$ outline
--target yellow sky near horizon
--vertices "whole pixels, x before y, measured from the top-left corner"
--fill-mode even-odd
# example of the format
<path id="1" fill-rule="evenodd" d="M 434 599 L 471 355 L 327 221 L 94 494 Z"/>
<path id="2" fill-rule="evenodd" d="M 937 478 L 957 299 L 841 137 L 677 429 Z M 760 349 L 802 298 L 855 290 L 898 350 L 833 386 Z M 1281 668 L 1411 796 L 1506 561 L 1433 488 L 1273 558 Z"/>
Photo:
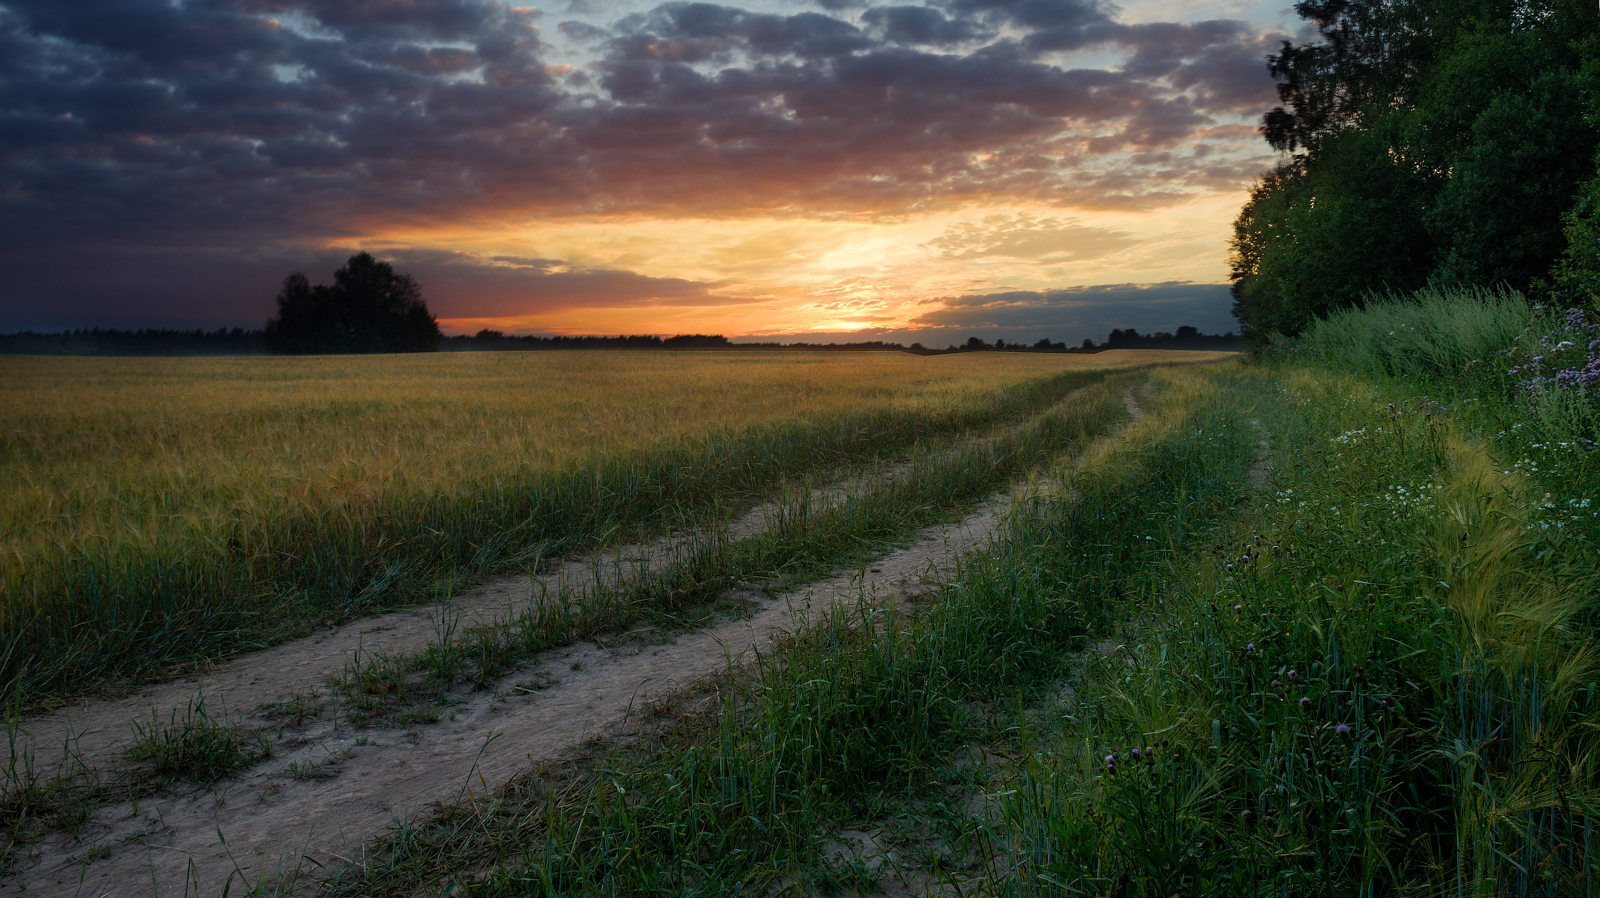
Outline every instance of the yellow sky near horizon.
<path id="1" fill-rule="evenodd" d="M 502 225 L 465 233 L 457 227 L 446 237 L 419 232 L 391 233 L 371 246 L 380 255 L 386 246 L 447 245 L 485 265 L 497 258 L 561 260 L 566 269 L 616 269 L 708 285 L 701 301 L 606 306 L 604 299 L 526 313 L 440 316 L 441 328 L 457 334 L 487 328 L 516 333 L 720 333 L 744 337 L 915 328 L 915 319 L 946 297 L 1109 284 L 1168 282 L 1220 283 L 1227 279 L 1227 240 L 1244 195 L 1231 192 L 1195 197 L 1163 209 L 1147 211 L 1077 210 L 1025 205 L 956 208 L 883 220 L 753 217 L 733 219 L 664 220 L 658 217 Z"/>

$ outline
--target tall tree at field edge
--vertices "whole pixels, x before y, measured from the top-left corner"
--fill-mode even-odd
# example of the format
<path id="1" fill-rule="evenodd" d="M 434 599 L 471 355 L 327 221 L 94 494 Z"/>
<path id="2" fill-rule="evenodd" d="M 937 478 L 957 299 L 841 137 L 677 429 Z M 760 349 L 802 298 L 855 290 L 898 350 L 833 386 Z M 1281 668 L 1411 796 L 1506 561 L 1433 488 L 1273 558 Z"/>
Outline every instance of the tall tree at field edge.
<path id="1" fill-rule="evenodd" d="M 286 354 L 373 353 L 435 351 L 439 348 L 440 331 L 421 294 L 420 285 L 408 274 L 397 273 L 389 263 L 380 261 L 364 251 L 354 255 L 334 275 L 333 286 L 311 285 L 303 273 L 295 272 L 285 278 L 277 298 L 278 314 L 266 323 L 266 341 L 269 351 Z"/>

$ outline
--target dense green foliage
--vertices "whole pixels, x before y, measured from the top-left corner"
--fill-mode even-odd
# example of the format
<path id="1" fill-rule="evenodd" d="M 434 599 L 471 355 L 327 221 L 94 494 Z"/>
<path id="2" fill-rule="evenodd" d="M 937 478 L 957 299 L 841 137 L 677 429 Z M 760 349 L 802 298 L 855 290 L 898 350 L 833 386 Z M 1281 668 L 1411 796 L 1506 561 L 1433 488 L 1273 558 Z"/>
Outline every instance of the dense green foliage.
<path id="1" fill-rule="evenodd" d="M 1334 0 L 1300 3 L 1296 11 L 1319 27 L 1320 40 L 1300 47 L 1287 44 L 1269 61 L 1284 105 L 1266 114 L 1262 130 L 1271 145 L 1291 155 L 1254 187 L 1235 224 L 1232 265 L 1236 311 L 1247 338 L 1261 346 L 1273 332 L 1293 335 L 1332 310 L 1361 305 L 1371 292 L 1410 291 L 1423 287 L 1508 287 L 1567 304 L 1587 300 L 1600 266 L 1595 230 L 1600 101 L 1595 90 L 1600 64 L 1600 19 L 1594 4 L 1572 0 L 1536 4 L 1431 0 Z"/>

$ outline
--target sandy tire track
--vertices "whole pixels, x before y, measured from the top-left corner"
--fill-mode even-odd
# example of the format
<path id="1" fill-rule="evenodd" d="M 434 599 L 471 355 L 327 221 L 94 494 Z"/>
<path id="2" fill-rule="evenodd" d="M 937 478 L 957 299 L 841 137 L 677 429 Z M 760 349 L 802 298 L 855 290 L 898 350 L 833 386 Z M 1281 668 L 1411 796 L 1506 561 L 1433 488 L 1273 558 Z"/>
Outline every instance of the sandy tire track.
<path id="1" fill-rule="evenodd" d="M 865 567 L 774 598 L 752 592 L 735 595 L 755 611 L 748 619 L 722 621 L 663 644 L 646 644 L 624 637 L 579 643 L 551 653 L 503 678 L 498 691 L 456 691 L 438 723 L 411 728 L 354 728 L 334 714 L 284 729 L 272 758 L 210 788 L 194 786 L 98 807 L 77 838 L 54 833 L 16 859 L 16 873 L 0 883 L 0 894 L 111 896 L 211 896 L 257 883 L 310 882 L 324 866 L 358 862 L 364 845 L 407 816 L 491 790 L 535 763 L 561 758 L 589 737 L 617 732 L 635 708 L 691 687 L 839 603 L 887 602 L 953 576 L 962 557 L 989 543 L 1012 502 L 1009 488 L 978 505 L 960 523 L 923 529 L 913 544 Z M 166 720 L 202 694 L 213 717 L 244 714 L 297 693 L 327 692 L 328 679 L 363 653 L 417 651 L 438 640 L 447 616 L 456 615 L 458 630 L 509 619 L 532 602 L 586 582 L 617 586 L 662 568 L 692 550 L 697 538 L 691 533 L 604 553 L 602 558 L 570 561 L 546 577 L 505 580 L 469 592 L 445 606 L 420 607 L 369 618 L 236 660 L 206 675 L 176 680 L 116 699 L 86 699 L 27 723 L 40 763 L 115 772 L 133 735 L 132 721 Z M 911 466 L 900 462 L 810 491 L 813 508 L 847 495 L 856 481 L 900 477 Z M 777 511 L 769 502 L 730 522 L 728 538 L 739 539 L 766 530 Z"/>
<path id="2" fill-rule="evenodd" d="M 749 619 L 722 622 L 661 645 L 579 643 L 512 675 L 508 681 L 545 679 L 551 686 L 523 693 L 462 693 L 450 720 L 419 730 L 351 730 L 339 725 L 307 725 L 303 745 L 214 788 L 109 805 L 96 812 L 83 841 L 54 837 L 26 862 L 11 887 L 26 887 L 28 895 L 218 895 L 231 877 L 234 886 L 314 873 L 320 866 L 360 861 L 361 847 L 408 813 L 489 791 L 537 761 L 558 759 L 588 737 L 612 733 L 639 706 L 670 695 L 723 670 L 835 604 L 868 599 L 885 602 L 951 576 L 962 557 L 990 542 L 1010 504 L 1009 492 L 985 502 L 959 524 L 924 529 L 911 547 L 889 554 L 863 571 L 840 575 L 774 598 L 748 594 L 758 609 Z M 328 782 L 298 779 L 287 773 L 291 764 L 320 765 L 335 757 Z M 108 856 L 87 860 L 90 845 L 110 846 Z"/>
<path id="3" fill-rule="evenodd" d="M 329 680 L 360 658 L 416 652 L 438 642 L 446 628 L 459 633 L 503 624 L 549 597 L 583 598 L 600 589 L 618 589 L 691 556 L 706 535 L 684 532 L 563 561 L 548 575 L 508 577 L 467 591 L 445 603 L 418 606 L 364 618 L 223 663 L 204 673 L 178 678 L 111 698 L 91 695 L 25 722 L 19 752 L 33 755 L 39 775 L 118 769 L 135 735 L 132 722 L 168 721 L 174 712 L 181 714 L 199 696 L 204 696 L 206 712 L 215 717 L 247 715 L 266 704 L 286 700 L 295 694 L 327 693 Z M 907 462 L 872 467 L 860 474 L 812 489 L 805 499 L 814 511 L 845 498 L 867 480 L 893 480 L 910 470 Z M 766 532 L 779 514 L 780 499 L 761 503 L 730 521 L 724 537 L 731 542 Z"/>

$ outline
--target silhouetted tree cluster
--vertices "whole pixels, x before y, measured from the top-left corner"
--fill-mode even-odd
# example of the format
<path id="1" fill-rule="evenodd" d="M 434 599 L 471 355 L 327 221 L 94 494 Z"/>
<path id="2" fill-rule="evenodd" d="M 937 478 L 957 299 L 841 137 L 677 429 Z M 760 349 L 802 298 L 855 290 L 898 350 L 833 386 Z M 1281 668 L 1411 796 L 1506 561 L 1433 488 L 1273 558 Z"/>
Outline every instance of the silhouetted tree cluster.
<path id="1" fill-rule="evenodd" d="M 1042 339 L 1031 345 L 1020 343 L 1008 343 L 1001 338 L 989 343 L 975 335 L 959 346 L 951 345 L 945 350 L 921 350 L 925 352 L 959 352 L 982 351 L 1027 352 L 1095 352 L 1107 349 L 1135 348 L 1151 349 L 1235 351 L 1244 348 L 1243 340 L 1232 332 L 1220 335 L 1202 334 L 1193 326 L 1181 326 L 1176 333 L 1159 332 L 1151 335 L 1141 335 L 1134 328 L 1112 330 L 1106 342 L 1098 345 L 1090 338 L 1085 338 L 1079 347 L 1070 348 L 1064 343 Z M 912 349 L 917 352 L 921 347 L 917 343 Z"/>
<path id="2" fill-rule="evenodd" d="M 509 335 L 495 329 L 484 329 L 472 335 L 456 335 L 445 337 L 440 348 L 445 351 L 520 351 L 598 349 L 657 349 L 662 347 L 664 338 L 649 335 L 625 336 L 564 336 Z"/>
<path id="3" fill-rule="evenodd" d="M 1105 343 L 1097 347 L 1090 347 L 1090 341 L 1086 340 L 1084 348 L 1111 349 L 1151 349 L 1236 351 L 1244 348 L 1244 340 L 1231 331 L 1220 335 L 1203 334 L 1194 326 L 1180 326 L 1175 333 L 1164 332 L 1142 335 L 1134 328 L 1112 329 Z"/>
<path id="4" fill-rule="evenodd" d="M 333 286 L 311 285 L 304 273 L 297 271 L 285 278 L 277 298 L 278 314 L 266 323 L 266 345 L 271 352 L 291 354 L 375 353 L 433 351 L 439 348 L 441 333 L 423 298 L 420 287 L 410 275 L 397 273 L 391 265 L 363 252 L 354 255 L 335 273 Z"/>
<path id="5" fill-rule="evenodd" d="M 692 335 L 677 335 L 664 340 L 662 345 L 666 348 L 687 349 L 722 348 L 734 346 L 726 337 L 719 335 L 708 335 L 694 334 Z"/>
<path id="6" fill-rule="evenodd" d="M 1550 0 L 1536 4 L 1504 0 L 1301 0 L 1295 11 L 1318 27 L 1319 39 L 1298 47 L 1287 42 L 1269 61 L 1282 104 L 1265 115 L 1261 132 L 1271 146 L 1292 155 L 1255 185 L 1235 223 L 1231 261 L 1235 313 L 1251 343 L 1262 344 L 1273 331 L 1292 335 L 1330 311 L 1364 302 L 1367 295 L 1420 288 L 1507 285 L 1561 303 L 1581 303 L 1600 291 L 1600 244 L 1600 18 L 1593 0 Z"/>

